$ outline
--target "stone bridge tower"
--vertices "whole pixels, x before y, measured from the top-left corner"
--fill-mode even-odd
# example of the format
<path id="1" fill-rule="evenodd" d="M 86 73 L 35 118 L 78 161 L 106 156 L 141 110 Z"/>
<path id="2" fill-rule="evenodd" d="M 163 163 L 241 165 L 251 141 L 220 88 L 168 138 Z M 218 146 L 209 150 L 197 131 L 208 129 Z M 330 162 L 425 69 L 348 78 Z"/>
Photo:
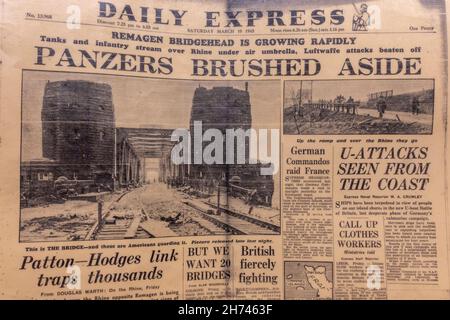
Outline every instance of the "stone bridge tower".
<path id="1" fill-rule="evenodd" d="M 112 181 L 114 170 L 114 157 L 115 125 L 114 110 L 112 98 L 112 91 L 110 85 L 86 81 L 59 81 L 57 82 L 48 82 L 45 89 L 42 112 L 42 130 L 43 156 L 57 161 L 60 165 L 60 174 L 70 179 L 93 179 L 107 183 Z"/>
<path id="2" fill-rule="evenodd" d="M 191 114 L 190 124 L 191 136 L 194 129 L 194 121 L 201 121 L 203 133 L 209 129 L 217 129 L 221 131 L 225 138 L 226 129 L 241 129 L 245 131 L 251 128 L 252 121 L 250 97 L 246 84 L 246 90 L 241 90 L 231 87 L 214 87 L 211 89 L 200 87 L 195 90 Z M 192 168 L 192 175 L 197 178 L 204 178 L 205 174 L 212 178 L 217 178 L 217 175 L 222 173 L 225 167 L 220 165 L 198 166 L 193 165 Z M 248 163 L 249 155 L 249 139 L 245 140 L 245 162 Z M 224 139 L 224 162 L 226 159 L 227 152 L 226 147 L 226 139 Z M 237 159 L 236 154 L 236 150 L 234 150 L 235 164 Z M 210 142 L 204 142 L 205 145 Z"/>

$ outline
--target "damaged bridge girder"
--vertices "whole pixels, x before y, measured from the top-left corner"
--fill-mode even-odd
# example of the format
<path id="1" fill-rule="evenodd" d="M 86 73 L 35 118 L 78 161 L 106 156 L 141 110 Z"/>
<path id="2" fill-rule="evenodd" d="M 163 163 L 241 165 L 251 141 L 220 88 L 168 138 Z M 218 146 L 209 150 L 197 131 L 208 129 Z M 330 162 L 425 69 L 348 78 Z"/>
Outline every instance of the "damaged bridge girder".
<path id="1" fill-rule="evenodd" d="M 144 182 L 145 176 L 145 158 L 164 158 L 171 150 L 174 144 L 170 138 L 173 130 L 169 129 L 143 128 L 117 128 L 116 137 L 116 167 L 119 184 L 124 185 L 132 183 L 140 183 Z"/>

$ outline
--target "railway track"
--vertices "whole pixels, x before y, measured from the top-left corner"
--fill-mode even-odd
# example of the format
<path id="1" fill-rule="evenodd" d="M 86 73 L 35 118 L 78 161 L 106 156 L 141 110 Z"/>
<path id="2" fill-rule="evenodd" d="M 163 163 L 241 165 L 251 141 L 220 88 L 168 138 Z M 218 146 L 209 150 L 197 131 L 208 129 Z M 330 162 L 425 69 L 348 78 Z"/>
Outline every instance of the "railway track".
<path id="1" fill-rule="evenodd" d="M 95 228 L 91 235 L 91 239 L 101 240 L 134 239 L 158 238 L 179 236 L 172 230 L 167 222 L 156 220 L 148 216 L 144 209 L 144 204 L 139 198 L 134 209 L 108 210 L 104 215 L 101 224 Z M 225 235 L 229 234 L 238 235 L 275 235 L 280 234 L 280 227 L 268 221 L 226 208 L 221 208 L 221 214 L 215 214 L 217 207 L 207 202 L 184 200 L 179 199 L 182 204 L 189 207 L 191 212 L 190 218 L 196 223 L 213 235 Z"/>
<path id="2" fill-rule="evenodd" d="M 142 227 L 138 226 L 137 229 L 130 233 L 130 229 L 132 229 L 133 220 L 129 219 L 122 220 L 118 220 L 113 224 L 105 224 L 101 226 L 101 227 L 95 235 L 95 240 L 105 240 L 128 239 L 141 239 L 152 238 L 152 235 L 145 231 Z"/>
<path id="3" fill-rule="evenodd" d="M 185 204 L 197 210 L 201 214 L 202 218 L 209 221 L 222 228 L 229 233 L 240 235 L 275 235 L 280 233 L 280 227 L 269 222 L 225 208 L 221 208 L 221 215 L 211 214 L 211 212 L 215 212 L 216 207 L 208 203 L 204 203 L 200 205 L 185 200 Z"/>

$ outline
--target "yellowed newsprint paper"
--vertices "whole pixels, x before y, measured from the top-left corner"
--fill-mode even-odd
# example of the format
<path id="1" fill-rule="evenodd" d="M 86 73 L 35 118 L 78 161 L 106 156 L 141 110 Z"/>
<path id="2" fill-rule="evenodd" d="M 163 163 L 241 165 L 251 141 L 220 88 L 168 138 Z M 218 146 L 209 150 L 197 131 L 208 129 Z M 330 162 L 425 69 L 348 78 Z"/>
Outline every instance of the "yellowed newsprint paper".
<path id="1" fill-rule="evenodd" d="M 449 299 L 449 292 L 448 95 L 448 2 L 443 0 L 354 1 L 346 0 L 290 1 L 234 0 L 96 0 L 2 0 L 0 10 L 0 155 L 0 299 L 71 299 L 102 300 L 123 299 L 194 300 L 201 299 L 238 300 Z"/>

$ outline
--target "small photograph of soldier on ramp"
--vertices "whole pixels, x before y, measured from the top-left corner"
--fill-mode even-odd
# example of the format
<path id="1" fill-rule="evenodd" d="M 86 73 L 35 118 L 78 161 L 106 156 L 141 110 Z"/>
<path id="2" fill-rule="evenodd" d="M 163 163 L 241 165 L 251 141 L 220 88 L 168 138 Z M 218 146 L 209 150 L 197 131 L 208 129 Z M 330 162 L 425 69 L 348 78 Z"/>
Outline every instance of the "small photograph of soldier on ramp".
<path id="1" fill-rule="evenodd" d="M 336 135 L 367 134 L 431 134 L 433 125 L 434 99 L 434 79 L 388 80 L 334 80 L 312 81 L 285 81 L 284 100 L 284 135 L 291 135 L 306 134 L 317 135 L 332 134 Z"/>

